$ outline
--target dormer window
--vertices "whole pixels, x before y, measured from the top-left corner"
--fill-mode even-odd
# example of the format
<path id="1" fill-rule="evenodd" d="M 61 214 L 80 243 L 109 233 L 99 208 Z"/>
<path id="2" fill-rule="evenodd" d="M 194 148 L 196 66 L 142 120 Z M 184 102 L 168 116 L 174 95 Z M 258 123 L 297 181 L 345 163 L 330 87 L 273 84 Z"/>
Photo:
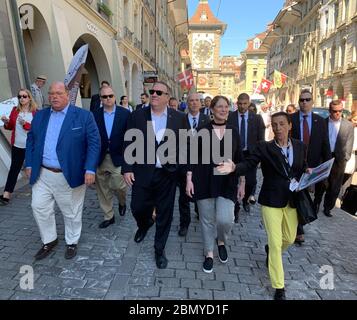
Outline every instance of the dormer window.
<path id="1" fill-rule="evenodd" d="M 257 39 L 254 39 L 253 46 L 254 49 L 259 49 L 261 44 L 261 42 L 259 38 L 255 38 Z"/>

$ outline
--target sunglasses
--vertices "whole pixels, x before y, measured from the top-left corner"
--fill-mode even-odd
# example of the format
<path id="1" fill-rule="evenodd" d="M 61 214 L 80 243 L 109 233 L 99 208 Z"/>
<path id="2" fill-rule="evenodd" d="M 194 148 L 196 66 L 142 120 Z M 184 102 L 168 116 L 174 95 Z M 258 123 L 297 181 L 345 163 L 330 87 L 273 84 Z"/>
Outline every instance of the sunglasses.
<path id="1" fill-rule="evenodd" d="M 103 99 L 107 99 L 110 98 L 111 99 L 115 96 L 112 94 L 108 95 L 102 95 L 101 98 Z"/>
<path id="2" fill-rule="evenodd" d="M 340 113 L 344 110 L 331 110 L 332 113 Z"/>
<path id="3" fill-rule="evenodd" d="M 149 90 L 150 95 L 153 95 L 155 93 L 159 96 L 161 96 L 163 94 L 167 95 L 169 93 L 164 92 L 160 90 Z"/>
<path id="4" fill-rule="evenodd" d="M 299 102 L 309 102 L 313 99 L 311 98 L 303 98 L 299 99 Z"/>
<path id="5" fill-rule="evenodd" d="M 18 95 L 17 98 L 19 99 L 24 98 L 22 99 L 27 99 L 28 97 L 28 95 Z"/>

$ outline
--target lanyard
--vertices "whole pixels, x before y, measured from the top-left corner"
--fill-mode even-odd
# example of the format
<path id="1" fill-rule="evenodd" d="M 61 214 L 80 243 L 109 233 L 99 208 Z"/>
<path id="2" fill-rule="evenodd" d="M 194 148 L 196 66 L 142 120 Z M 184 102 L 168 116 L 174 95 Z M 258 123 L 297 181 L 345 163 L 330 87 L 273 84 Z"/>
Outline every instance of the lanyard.
<path id="1" fill-rule="evenodd" d="M 289 155 L 291 142 L 289 139 L 288 142 L 287 150 L 286 155 L 282 147 L 280 147 L 278 143 L 274 140 L 275 143 L 278 148 L 279 148 L 282 155 L 284 159 L 285 163 L 283 166 L 285 172 L 287 176 L 290 176 L 290 172 L 291 168 L 289 161 Z"/>

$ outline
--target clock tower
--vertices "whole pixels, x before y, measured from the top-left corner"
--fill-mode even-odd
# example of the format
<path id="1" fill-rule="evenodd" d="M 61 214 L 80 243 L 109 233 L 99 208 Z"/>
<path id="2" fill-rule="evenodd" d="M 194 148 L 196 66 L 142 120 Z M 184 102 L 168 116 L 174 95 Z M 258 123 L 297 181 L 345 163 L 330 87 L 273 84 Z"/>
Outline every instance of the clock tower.
<path id="1" fill-rule="evenodd" d="M 199 0 L 199 4 L 195 13 L 189 21 L 189 32 L 190 52 L 193 74 L 194 74 L 197 91 L 213 96 L 220 94 L 220 66 L 219 62 L 220 54 L 220 47 L 221 39 L 226 29 L 227 25 L 216 18 L 212 12 L 208 3 L 208 0 Z"/>

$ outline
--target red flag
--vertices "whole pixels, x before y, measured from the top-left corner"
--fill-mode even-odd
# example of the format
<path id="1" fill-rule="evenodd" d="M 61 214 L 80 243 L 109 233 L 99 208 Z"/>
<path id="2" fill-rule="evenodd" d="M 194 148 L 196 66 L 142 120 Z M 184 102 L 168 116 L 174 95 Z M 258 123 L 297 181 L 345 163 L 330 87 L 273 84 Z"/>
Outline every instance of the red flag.
<path id="1" fill-rule="evenodd" d="M 266 79 L 262 79 L 262 80 L 259 86 L 256 91 L 256 93 L 262 93 L 260 92 L 267 93 L 268 93 L 272 84 L 272 82 Z"/>
<path id="2" fill-rule="evenodd" d="M 189 91 L 193 85 L 193 75 L 191 71 L 192 70 L 185 70 L 185 71 L 179 74 L 178 75 L 178 80 L 180 83 L 182 89 L 186 89 Z"/>

